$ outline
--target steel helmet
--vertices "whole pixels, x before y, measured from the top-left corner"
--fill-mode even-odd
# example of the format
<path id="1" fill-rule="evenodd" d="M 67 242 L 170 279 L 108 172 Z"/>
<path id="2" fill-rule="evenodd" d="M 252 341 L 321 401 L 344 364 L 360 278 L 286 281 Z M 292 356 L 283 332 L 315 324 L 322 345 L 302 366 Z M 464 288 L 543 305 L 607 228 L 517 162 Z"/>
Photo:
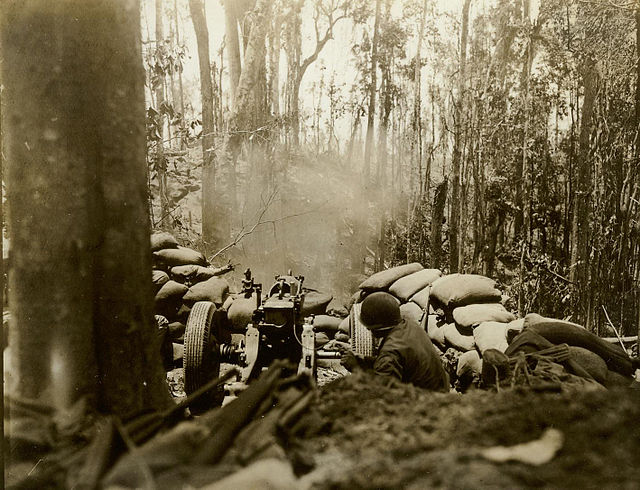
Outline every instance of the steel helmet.
<path id="1" fill-rule="evenodd" d="M 362 303 L 360 314 L 360 320 L 365 327 L 372 331 L 388 329 L 401 321 L 400 307 L 400 302 L 392 295 L 386 292 L 376 292 L 367 296 Z"/>

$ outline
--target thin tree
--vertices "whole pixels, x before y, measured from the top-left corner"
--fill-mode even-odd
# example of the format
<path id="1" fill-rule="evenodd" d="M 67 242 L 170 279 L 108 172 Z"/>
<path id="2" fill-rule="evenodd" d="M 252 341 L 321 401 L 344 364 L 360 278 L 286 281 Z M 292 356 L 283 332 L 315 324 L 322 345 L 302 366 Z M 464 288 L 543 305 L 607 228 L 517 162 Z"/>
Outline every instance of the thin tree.
<path id="1" fill-rule="evenodd" d="M 293 144 L 297 145 L 299 141 L 300 125 L 300 110 L 299 93 L 303 78 L 308 68 L 315 62 L 326 45 L 333 36 L 333 30 L 337 22 L 346 17 L 348 2 L 332 0 L 315 0 L 313 20 L 315 40 L 314 50 L 306 58 L 302 55 L 301 19 L 300 15 L 304 0 L 294 0 L 291 6 L 285 22 L 287 33 L 285 41 L 285 48 L 288 64 L 286 105 Z"/>
<path id="2" fill-rule="evenodd" d="M 220 245 L 215 242 L 216 232 L 216 174 L 214 144 L 214 117 L 213 90 L 209 52 L 209 37 L 203 0 L 189 0 L 189 6 L 197 41 L 202 105 L 202 210 L 202 228 L 203 238 L 207 244 Z"/>
<path id="3" fill-rule="evenodd" d="M 582 82 L 584 89 L 584 98 L 582 108 L 582 117 L 579 136 L 579 158 L 577 164 L 573 207 L 574 211 L 572 226 L 572 245 L 570 279 L 573 285 L 574 311 L 580 320 L 586 321 L 586 327 L 591 328 L 591 306 L 583 301 L 588 297 L 586 291 L 589 287 L 589 268 L 588 264 L 589 256 L 590 211 L 591 207 L 591 170 L 592 160 L 590 156 L 591 150 L 590 134 L 592 127 L 595 100 L 598 88 L 598 81 L 599 75 L 593 58 L 587 58 L 582 67 Z"/>
<path id="4" fill-rule="evenodd" d="M 464 102 L 465 98 L 467 45 L 470 4 L 472 0 L 465 0 L 462 9 L 462 19 L 460 39 L 460 53 L 458 77 L 457 99 L 454 104 L 454 140 L 452 164 L 452 176 L 451 211 L 449 229 L 449 266 L 450 272 L 457 272 L 461 266 L 459 241 L 460 213 L 461 194 L 460 190 L 461 180 L 461 166 L 463 141 L 462 141 Z"/>
<path id="5" fill-rule="evenodd" d="M 164 114 L 165 96 L 164 86 L 165 82 L 163 73 L 157 83 L 155 88 L 156 110 L 159 118 L 158 125 L 160 136 L 156 143 L 155 160 L 155 168 L 157 173 L 158 179 L 160 203 L 160 213 L 161 219 L 159 225 L 169 227 L 171 226 L 168 197 L 168 189 L 166 166 L 166 159 L 164 150 L 165 130 Z M 163 9 L 163 0 L 155 0 L 155 38 L 156 59 L 159 60 L 165 55 L 164 36 Z"/>
<path id="6" fill-rule="evenodd" d="M 371 44 L 371 62 L 368 92 L 369 99 L 367 113 L 367 125 L 364 154 L 363 170 L 365 185 L 369 182 L 371 168 L 371 156 L 373 151 L 374 141 L 373 142 L 374 134 L 375 108 L 376 102 L 377 76 L 378 52 L 379 28 L 380 22 L 381 0 L 376 0 L 373 33 Z"/>

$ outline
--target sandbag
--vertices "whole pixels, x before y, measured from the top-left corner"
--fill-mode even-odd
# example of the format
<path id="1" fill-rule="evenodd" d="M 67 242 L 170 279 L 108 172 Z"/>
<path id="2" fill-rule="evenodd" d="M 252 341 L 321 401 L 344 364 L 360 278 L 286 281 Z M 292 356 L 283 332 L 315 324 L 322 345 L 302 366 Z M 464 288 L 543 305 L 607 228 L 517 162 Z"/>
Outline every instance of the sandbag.
<path id="1" fill-rule="evenodd" d="M 208 301 L 213 302 L 218 308 L 222 305 L 226 299 L 229 293 L 229 285 L 227 281 L 218 277 L 213 277 L 205 281 L 196 284 L 190 287 L 188 291 L 183 298 L 183 300 L 187 305 L 191 305 L 198 301 Z"/>
<path id="2" fill-rule="evenodd" d="M 605 361 L 598 355 L 582 347 L 570 346 L 569 348 L 571 357 L 583 368 L 598 382 L 605 385 L 608 377 L 608 370 Z"/>
<path id="3" fill-rule="evenodd" d="M 192 264 L 204 266 L 208 264 L 203 254 L 195 250 L 185 247 L 180 247 L 173 249 L 164 249 L 154 252 L 153 251 L 153 256 L 156 261 L 164 266 L 169 267 Z"/>
<path id="4" fill-rule="evenodd" d="M 423 317 L 423 311 L 416 303 L 411 302 L 402 304 L 400 306 L 400 311 L 402 318 L 406 321 L 414 323 L 415 325 L 419 325 Z"/>
<path id="5" fill-rule="evenodd" d="M 504 353 L 494 349 L 487 349 L 483 355 L 482 372 L 481 376 L 485 387 L 496 385 L 498 383 L 507 379 L 511 376 L 511 367 L 509 357 Z"/>
<path id="6" fill-rule="evenodd" d="M 178 282 L 190 284 L 189 285 L 204 281 L 215 276 L 215 271 L 211 268 L 193 264 L 189 264 L 185 265 L 181 265 L 172 267 L 170 272 L 171 272 L 172 279 Z"/>
<path id="7" fill-rule="evenodd" d="M 504 353 L 508 349 L 507 334 L 508 325 L 509 324 L 491 321 L 486 321 L 477 326 L 473 331 L 473 335 L 477 348 L 481 354 L 488 349 L 494 349 Z"/>
<path id="8" fill-rule="evenodd" d="M 629 376 L 633 374 L 633 369 L 631 360 L 626 352 L 624 352 L 618 345 L 608 343 L 596 335 L 581 327 L 564 322 L 553 321 L 537 323 L 533 325 L 527 325 L 527 319 L 525 316 L 525 327 L 523 332 L 530 330 L 535 332 L 554 344 L 559 344 L 566 343 L 573 346 L 583 347 L 598 355 L 606 362 L 608 369 L 612 370 L 624 375 Z"/>
<path id="9" fill-rule="evenodd" d="M 501 295 L 500 290 L 496 289 L 494 280 L 484 276 L 472 274 L 464 274 L 456 273 L 441 277 L 432 283 L 430 299 L 436 301 L 442 306 L 452 308 L 477 303 L 494 303 L 501 301 Z"/>
<path id="10" fill-rule="evenodd" d="M 334 316 L 341 318 L 347 317 L 349 313 L 346 307 L 339 302 L 336 298 L 333 298 L 326 308 L 326 314 Z"/>
<path id="11" fill-rule="evenodd" d="M 459 356 L 456 368 L 456 380 L 454 384 L 456 390 L 464 393 L 473 385 L 477 386 L 481 377 L 483 363 L 476 349 L 471 351 L 465 352 Z"/>
<path id="12" fill-rule="evenodd" d="M 183 338 L 185 331 L 186 327 L 184 323 L 178 322 L 173 322 L 168 325 L 167 330 L 167 334 L 173 342 L 177 342 Z"/>
<path id="13" fill-rule="evenodd" d="M 316 332 L 315 337 L 315 346 L 316 348 L 320 348 L 322 347 L 330 341 L 329 337 L 326 333 L 322 332 Z"/>
<path id="14" fill-rule="evenodd" d="M 370 292 L 375 291 L 385 290 L 391 286 L 394 282 L 403 277 L 423 269 L 422 265 L 416 262 L 395 267 L 375 273 L 359 285 L 359 289 Z"/>
<path id="15" fill-rule="evenodd" d="M 455 322 L 459 327 L 470 327 L 485 322 L 494 322 L 507 323 L 516 319 L 514 315 L 505 309 L 503 305 L 499 303 L 487 303 L 485 304 L 470 304 L 465 306 L 461 306 L 454 309 L 452 314 Z"/>
<path id="16" fill-rule="evenodd" d="M 342 319 L 340 324 L 339 325 L 338 330 L 343 333 L 349 335 L 350 335 L 350 319 L 351 318 L 347 317 L 343 319 Z"/>
<path id="17" fill-rule="evenodd" d="M 542 316 L 536 313 L 528 313 L 523 320 L 523 326 L 532 326 L 537 324 L 546 323 L 548 324 L 553 323 L 559 325 L 569 325 L 585 329 L 584 326 L 571 322 Z"/>
<path id="18" fill-rule="evenodd" d="M 318 315 L 314 317 L 313 327 L 316 332 L 334 333 L 339 330 L 339 327 L 343 319 L 334 316 L 326 315 Z"/>
<path id="19" fill-rule="evenodd" d="M 162 249 L 173 249 L 178 248 L 179 245 L 176 239 L 170 233 L 162 231 L 151 233 L 150 239 L 151 251 L 153 252 L 158 251 Z"/>
<path id="20" fill-rule="evenodd" d="M 254 292 L 248 299 L 243 294 L 239 294 L 234 297 L 233 302 L 229 307 L 227 311 L 227 316 L 230 322 L 232 331 L 237 332 L 243 332 L 248 324 L 252 322 L 252 315 L 256 308 L 256 296 Z"/>
<path id="21" fill-rule="evenodd" d="M 455 324 L 450 323 L 442 327 L 444 332 L 444 337 L 447 343 L 459 350 L 464 352 L 469 351 L 475 349 L 475 341 L 473 335 L 464 335 L 460 333 Z"/>
<path id="22" fill-rule="evenodd" d="M 232 295 L 230 294 L 222 305 L 220 309 L 221 309 L 226 312 L 227 311 L 228 311 L 234 300 L 236 296 L 237 295 Z"/>
<path id="23" fill-rule="evenodd" d="M 185 286 L 175 281 L 170 280 L 165 283 L 158 292 L 155 296 L 155 301 L 176 300 L 181 301 L 183 297 L 189 289 Z"/>
<path id="24" fill-rule="evenodd" d="M 152 270 L 152 282 L 154 286 L 154 294 L 158 292 L 162 287 L 165 284 L 170 280 L 169 276 L 166 272 L 158 270 Z"/>
<path id="25" fill-rule="evenodd" d="M 365 292 L 361 290 L 357 290 L 350 298 L 346 305 L 347 310 L 350 312 L 353 305 L 362 302 L 366 294 Z"/>
<path id="26" fill-rule="evenodd" d="M 176 314 L 183 302 L 183 298 L 188 291 L 187 287 L 175 281 L 170 280 L 164 284 L 156 294 L 154 300 L 154 309 L 155 313 L 162 315 L 168 318 L 173 318 Z"/>
<path id="27" fill-rule="evenodd" d="M 317 315 L 326 314 L 326 308 L 333 298 L 332 295 L 327 294 L 311 289 L 306 289 L 304 300 L 301 310 L 302 318 L 312 314 Z"/>
<path id="28" fill-rule="evenodd" d="M 460 378 L 467 374 L 473 376 L 480 376 L 482 372 L 482 361 L 477 350 L 472 350 L 463 353 L 459 356 L 456 371 L 457 378 Z"/>
<path id="29" fill-rule="evenodd" d="M 444 331 L 444 326 L 440 325 L 435 315 L 428 315 L 426 322 L 427 333 L 434 344 L 441 348 L 445 348 L 446 345 Z"/>
<path id="30" fill-rule="evenodd" d="M 512 339 L 522 331 L 524 326 L 524 318 L 520 318 L 507 323 L 507 341 L 511 344 Z"/>
<path id="31" fill-rule="evenodd" d="M 437 269 L 423 269 L 403 277 L 395 281 L 389 288 L 389 292 L 404 302 L 408 300 L 415 294 L 433 283 L 437 279 L 442 276 L 442 272 Z"/>
<path id="32" fill-rule="evenodd" d="M 428 286 L 414 294 L 410 299 L 410 301 L 415 303 L 423 309 L 429 304 L 429 314 L 433 314 L 436 312 L 433 306 L 429 300 L 430 298 L 430 294 L 431 286 Z"/>
<path id="33" fill-rule="evenodd" d="M 621 374 L 612 370 L 608 370 L 607 374 L 607 378 L 604 384 L 606 388 L 623 387 L 628 387 L 633 383 L 633 378 Z"/>

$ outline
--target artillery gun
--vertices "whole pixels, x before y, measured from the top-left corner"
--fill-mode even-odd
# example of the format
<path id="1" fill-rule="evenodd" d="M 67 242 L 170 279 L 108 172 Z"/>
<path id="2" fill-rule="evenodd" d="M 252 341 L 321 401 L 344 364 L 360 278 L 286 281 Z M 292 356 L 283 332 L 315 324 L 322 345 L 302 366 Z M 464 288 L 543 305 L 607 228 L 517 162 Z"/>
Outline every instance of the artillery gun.
<path id="1" fill-rule="evenodd" d="M 321 358 L 336 359 L 339 353 L 315 349 L 314 315 L 303 316 L 306 291 L 303 287 L 304 275 L 293 276 L 290 270 L 288 274 L 275 276 L 275 281 L 263 298 L 261 284 L 255 283 L 250 270 L 246 270 L 241 294 L 246 298 L 255 298 L 256 302 L 251 318 L 240 341 L 228 343 L 219 343 L 221 325 L 226 322 L 226 312 L 218 309 L 210 302 L 198 302 L 193 306 L 187 322 L 185 334 L 184 371 L 185 390 L 188 395 L 219 375 L 221 363 L 235 364 L 241 368 L 239 380 L 227 386 L 227 391 L 239 391 L 254 379 L 276 359 L 286 359 L 298 367 L 298 372 L 306 371 L 315 377 L 317 360 Z M 217 403 L 221 401 L 223 395 L 219 393 Z"/>

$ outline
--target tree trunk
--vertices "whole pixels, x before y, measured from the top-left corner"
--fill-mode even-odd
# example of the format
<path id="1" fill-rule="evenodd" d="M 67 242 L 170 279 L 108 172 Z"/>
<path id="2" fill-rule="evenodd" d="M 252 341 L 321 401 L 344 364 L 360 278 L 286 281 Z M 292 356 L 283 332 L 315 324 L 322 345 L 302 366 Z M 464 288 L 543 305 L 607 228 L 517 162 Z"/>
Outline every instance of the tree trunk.
<path id="1" fill-rule="evenodd" d="M 229 67 L 231 102 L 231 108 L 234 108 L 236 103 L 236 92 L 240 78 L 241 68 L 241 59 L 238 32 L 238 21 L 233 4 L 233 0 L 227 0 L 223 1 L 225 13 L 225 42 L 227 50 L 228 63 Z"/>
<path id="2" fill-rule="evenodd" d="M 41 1 L 4 3 L 2 11 L 3 79 L 6 115 L 5 138 L 8 166 L 7 182 L 11 209 L 12 272 L 10 293 L 12 306 L 11 343 L 11 378 L 7 381 L 11 393 L 63 409 L 86 394 L 91 407 L 126 418 L 143 410 L 160 410 L 169 402 L 152 317 L 145 141 L 144 73 L 141 58 L 139 2 L 95 0 L 57 2 Z"/>
<path id="3" fill-rule="evenodd" d="M 288 143 L 298 146 L 299 141 L 299 91 L 301 80 L 299 73 L 301 61 L 301 47 L 302 43 L 301 32 L 301 9 L 302 5 L 301 1 L 293 1 L 290 6 L 290 10 L 287 16 L 285 32 L 285 51 L 287 55 L 286 105 L 285 110 L 288 121 L 287 127 Z"/>
<path id="4" fill-rule="evenodd" d="M 434 268 L 440 268 L 443 262 L 442 251 L 442 227 L 445 217 L 445 208 L 447 192 L 448 182 L 445 180 L 435 187 L 434 196 L 434 202 L 432 210 L 431 231 L 431 238 L 430 242 L 431 254 L 431 266 Z"/>
<path id="5" fill-rule="evenodd" d="M 180 112 L 184 118 L 185 115 L 184 92 L 182 73 L 182 68 L 180 68 L 178 72 L 178 94 L 180 106 Z M 178 11 L 177 0 L 174 0 L 174 18 L 176 41 L 176 43 L 179 47 L 181 41 L 180 37 L 179 22 L 180 24 Z M 182 151 L 185 147 L 185 140 L 184 135 L 180 135 L 180 148 Z"/>
<path id="6" fill-rule="evenodd" d="M 462 15 L 459 68 L 458 81 L 458 89 L 457 100 L 454 108 L 455 116 L 454 143 L 452 165 L 452 181 L 451 212 L 449 230 L 449 265 L 450 273 L 458 272 L 460 266 L 459 261 L 460 254 L 459 249 L 460 206 L 461 202 L 460 190 L 462 149 L 462 134 L 463 126 L 461 118 L 463 118 L 466 81 L 466 61 L 470 0 L 465 0 L 462 11 Z"/>
<path id="7" fill-rule="evenodd" d="M 371 54 L 371 67 L 369 91 L 369 102 L 367 114 L 367 127 L 364 154 L 364 177 L 365 185 L 368 184 L 370 176 L 370 162 L 374 144 L 374 126 L 376 98 L 378 45 L 380 16 L 381 0 L 376 0 L 374 27 L 372 39 Z"/>
<path id="8" fill-rule="evenodd" d="M 228 128 L 224 138 L 218 159 L 219 164 L 218 168 L 217 183 L 215 222 L 216 230 L 213 246 L 220 249 L 228 243 L 231 237 L 233 214 L 237 209 L 236 170 L 236 164 L 241 148 L 241 144 L 247 131 L 254 129 L 251 125 L 255 118 L 255 112 L 252 103 L 256 101 L 255 91 L 257 87 L 263 87 L 264 67 L 266 48 L 265 42 L 271 4 L 268 0 L 259 0 L 254 8 L 252 16 L 253 22 L 251 26 L 244 57 L 243 66 L 236 89 L 235 105 L 228 119 Z"/>
<path id="9" fill-rule="evenodd" d="M 156 95 L 156 110 L 160 113 L 159 118 L 160 138 L 157 143 L 155 155 L 156 161 L 155 167 L 158 179 L 160 206 L 160 221 L 158 224 L 162 227 L 166 227 L 171 228 L 171 220 L 169 214 L 170 210 L 168 200 L 168 187 L 166 169 L 166 160 L 164 154 L 165 126 L 165 118 L 162 112 L 162 107 L 165 102 L 164 79 L 164 73 L 161 81 L 159 81 L 155 91 Z M 164 49 L 163 44 L 164 35 L 163 22 L 163 0 L 155 0 L 155 26 L 156 50 Z"/>
<path id="10" fill-rule="evenodd" d="M 279 78 L 280 62 L 281 40 L 280 33 L 282 21 L 279 11 L 274 17 L 272 29 L 270 33 L 269 54 L 269 104 L 271 112 L 274 117 L 278 117 L 280 113 L 279 94 Z"/>
<path id="11" fill-rule="evenodd" d="M 636 65 L 636 79 L 635 102 L 635 121 L 636 133 L 635 154 L 636 162 L 640 161 L 640 4 L 636 6 L 635 17 L 636 39 L 636 54 L 637 58 Z M 640 281 L 636 281 L 635 286 L 636 290 L 635 298 L 636 297 L 635 305 L 637 318 L 637 333 L 636 352 L 639 357 L 640 355 L 640 300 Z"/>
<path id="12" fill-rule="evenodd" d="M 584 98 L 582 108 L 582 117 L 579 138 L 579 155 L 574 196 L 574 212 L 572 226 L 572 241 L 571 268 L 570 279 L 573 284 L 573 291 L 574 309 L 580 321 L 587 317 L 586 306 L 582 300 L 586 298 L 585 291 L 589 288 L 588 279 L 589 240 L 590 226 L 591 190 L 591 172 L 590 141 L 594 104 L 597 92 L 598 80 L 598 74 L 595 65 L 595 60 L 587 60 L 583 66 L 582 76 L 584 89 Z"/>
<path id="13" fill-rule="evenodd" d="M 209 38 L 203 0 L 189 0 L 189 6 L 197 41 L 202 105 L 202 155 L 203 159 L 202 172 L 202 234 L 204 241 L 208 244 L 217 244 L 216 224 L 218 219 L 216 211 L 217 193 L 216 168 L 215 155 L 213 149 L 215 140 L 214 135 L 214 120 L 213 91 L 209 53 Z"/>

